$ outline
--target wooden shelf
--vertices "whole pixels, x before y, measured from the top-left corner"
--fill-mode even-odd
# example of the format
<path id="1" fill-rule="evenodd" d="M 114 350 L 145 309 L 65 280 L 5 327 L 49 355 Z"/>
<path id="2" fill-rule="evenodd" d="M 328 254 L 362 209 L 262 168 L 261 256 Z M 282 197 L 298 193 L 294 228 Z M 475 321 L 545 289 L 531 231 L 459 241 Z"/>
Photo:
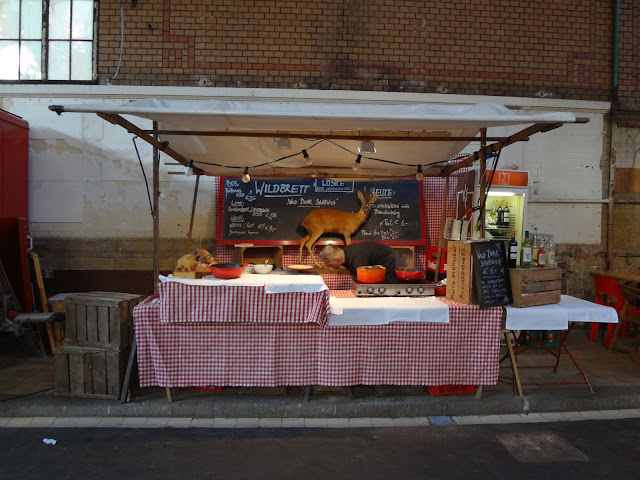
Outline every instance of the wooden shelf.
<path id="1" fill-rule="evenodd" d="M 280 244 L 276 246 L 263 246 L 235 247 L 235 261 L 239 263 L 244 263 L 263 264 L 267 261 L 275 266 L 273 268 L 283 267 L 283 248 Z"/>

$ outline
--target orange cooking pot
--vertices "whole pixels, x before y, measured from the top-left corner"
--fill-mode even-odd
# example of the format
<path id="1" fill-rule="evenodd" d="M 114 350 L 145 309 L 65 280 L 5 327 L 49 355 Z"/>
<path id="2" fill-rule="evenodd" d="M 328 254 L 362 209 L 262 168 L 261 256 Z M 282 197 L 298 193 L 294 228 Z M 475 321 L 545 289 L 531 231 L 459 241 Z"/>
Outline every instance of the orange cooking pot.
<path id="1" fill-rule="evenodd" d="M 386 274 L 386 268 L 380 265 L 373 266 L 365 266 L 357 268 L 357 278 L 358 282 L 363 283 L 384 283 Z"/>

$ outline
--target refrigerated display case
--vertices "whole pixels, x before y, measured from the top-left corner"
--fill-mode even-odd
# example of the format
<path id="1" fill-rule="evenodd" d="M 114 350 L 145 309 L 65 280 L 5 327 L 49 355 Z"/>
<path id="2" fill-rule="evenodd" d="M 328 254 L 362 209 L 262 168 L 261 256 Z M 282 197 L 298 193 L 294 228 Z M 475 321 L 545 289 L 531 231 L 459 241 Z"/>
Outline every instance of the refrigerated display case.
<path id="1" fill-rule="evenodd" d="M 490 185 L 485 206 L 485 237 L 488 238 L 504 240 L 508 243 L 514 230 L 516 239 L 518 243 L 518 254 L 517 265 L 520 265 L 520 255 L 524 234 L 523 227 L 526 223 L 528 184 L 528 172 L 524 171 L 496 170 L 492 177 L 490 170 L 486 172 L 485 182 Z M 497 224 L 497 208 L 501 201 L 503 209 L 508 201 L 509 211 L 509 222 L 501 225 Z"/>

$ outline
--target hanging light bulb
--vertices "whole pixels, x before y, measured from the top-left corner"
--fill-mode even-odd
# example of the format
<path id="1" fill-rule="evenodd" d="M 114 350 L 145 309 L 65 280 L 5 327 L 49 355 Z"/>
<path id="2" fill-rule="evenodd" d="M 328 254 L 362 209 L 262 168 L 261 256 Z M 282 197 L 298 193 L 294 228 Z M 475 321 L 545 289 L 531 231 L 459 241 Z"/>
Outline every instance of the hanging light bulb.
<path id="1" fill-rule="evenodd" d="M 193 160 L 189 160 L 187 167 L 185 167 L 185 173 L 184 171 L 185 176 L 192 176 L 193 174 Z"/>
<path id="2" fill-rule="evenodd" d="M 361 161 L 362 155 L 358 155 L 355 161 L 352 166 L 352 168 L 355 172 L 356 171 L 360 170 L 361 166 Z"/>
<path id="3" fill-rule="evenodd" d="M 251 178 L 249 174 L 249 170 L 247 165 L 244 170 L 244 173 L 242 177 L 242 181 L 243 183 L 247 183 L 249 182 Z"/>
<path id="4" fill-rule="evenodd" d="M 422 170 L 422 165 L 418 165 L 417 173 L 416 173 L 415 177 L 417 181 L 422 181 L 424 177 Z"/>
<path id="5" fill-rule="evenodd" d="M 308 166 L 312 165 L 312 160 L 309 155 L 305 149 L 303 149 L 302 152 L 304 159 L 305 164 Z"/>

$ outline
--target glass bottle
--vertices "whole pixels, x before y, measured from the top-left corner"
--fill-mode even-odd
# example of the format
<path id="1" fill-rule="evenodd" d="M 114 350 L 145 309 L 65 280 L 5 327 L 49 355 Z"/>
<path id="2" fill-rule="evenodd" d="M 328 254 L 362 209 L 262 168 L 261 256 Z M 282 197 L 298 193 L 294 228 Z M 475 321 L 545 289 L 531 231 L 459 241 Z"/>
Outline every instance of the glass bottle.
<path id="1" fill-rule="evenodd" d="M 509 243 L 509 255 L 508 264 L 509 268 L 517 268 L 518 248 L 518 243 L 515 237 L 515 230 L 512 230 L 512 235 L 511 239 Z"/>
<path id="2" fill-rule="evenodd" d="M 539 244 L 538 255 L 536 260 L 537 264 L 537 268 L 538 267 L 544 268 L 546 265 L 546 253 L 545 249 L 544 242 L 541 240 Z"/>
<path id="3" fill-rule="evenodd" d="M 554 239 L 549 239 L 548 245 L 547 252 L 546 262 L 548 267 L 554 267 L 555 265 L 555 246 L 553 240 Z"/>
<path id="4" fill-rule="evenodd" d="M 537 227 L 534 227 L 534 230 L 532 242 L 532 251 L 531 264 L 535 266 L 537 262 L 539 245 L 539 241 L 537 231 Z"/>
<path id="5" fill-rule="evenodd" d="M 529 231 L 525 231 L 525 237 L 523 241 L 522 250 L 521 268 L 530 268 L 531 264 L 531 253 L 532 255 L 531 243 L 529 237 Z"/>
<path id="6" fill-rule="evenodd" d="M 502 201 L 499 201 L 497 210 L 496 225 L 499 228 L 503 226 L 504 220 L 504 211 L 502 207 Z"/>
<path id="7" fill-rule="evenodd" d="M 503 213 L 503 219 L 504 225 L 505 227 L 509 227 L 510 221 L 510 213 L 508 201 L 504 202 L 506 203 Z"/>

